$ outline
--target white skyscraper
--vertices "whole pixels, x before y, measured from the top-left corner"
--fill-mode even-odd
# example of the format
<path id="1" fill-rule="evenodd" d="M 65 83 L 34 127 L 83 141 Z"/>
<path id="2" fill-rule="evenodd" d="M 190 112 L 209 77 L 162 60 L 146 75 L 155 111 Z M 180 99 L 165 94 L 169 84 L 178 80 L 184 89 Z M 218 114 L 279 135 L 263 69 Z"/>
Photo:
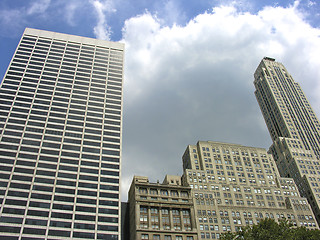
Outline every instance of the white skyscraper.
<path id="1" fill-rule="evenodd" d="M 0 221 L 0 239 L 120 239 L 120 201 L 119 192 L 121 149 L 123 67 L 124 44 L 52 32 L 30 29 L 26 29 L 23 35 L 2 82 L 0 90 L 0 196 L 1 200 Z"/>

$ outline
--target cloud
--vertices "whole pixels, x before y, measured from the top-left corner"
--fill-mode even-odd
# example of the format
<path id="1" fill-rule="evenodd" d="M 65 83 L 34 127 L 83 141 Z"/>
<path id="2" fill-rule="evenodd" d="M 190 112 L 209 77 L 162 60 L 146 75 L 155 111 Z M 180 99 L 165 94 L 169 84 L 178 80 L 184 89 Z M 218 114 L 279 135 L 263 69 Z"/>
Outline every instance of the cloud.
<path id="1" fill-rule="evenodd" d="M 0 18 L 1 24 L 2 26 L 6 26 L 6 25 L 10 24 L 10 25 L 17 22 L 17 21 L 18 20 L 14 21 L 15 18 L 20 19 L 20 17 L 21 11 L 17 9 L 13 9 L 7 10 L 9 9 L 3 9 L 5 10 L 0 10 Z"/>
<path id="2" fill-rule="evenodd" d="M 317 2 L 312 1 L 308 1 L 308 5 L 307 3 L 308 7 L 312 7 L 317 4 L 315 3 Z"/>
<path id="3" fill-rule="evenodd" d="M 24 28 L 28 25 L 27 15 L 24 8 L 18 8 L 14 9 L 0 9 L 0 24 L 1 28 L 0 35 L 1 37 L 10 38 L 20 38 L 21 34 L 22 33 Z"/>
<path id="4" fill-rule="evenodd" d="M 81 7 L 83 7 L 83 5 L 79 4 L 79 2 L 74 1 L 70 1 L 65 5 L 64 10 L 64 14 L 67 21 L 70 26 L 75 26 L 75 14 L 77 10 Z"/>
<path id="5" fill-rule="evenodd" d="M 184 9 L 178 1 L 170 0 L 169 0 L 162 2 L 163 1 L 156 2 L 155 6 L 156 12 L 156 14 L 160 16 L 164 16 L 165 17 L 160 19 L 162 23 L 168 26 L 171 26 L 175 24 L 180 25 L 186 22 L 187 17 L 185 12 L 183 11 Z"/>
<path id="6" fill-rule="evenodd" d="M 34 17 L 39 18 L 47 17 L 46 13 L 51 3 L 51 0 L 34 0 L 36 1 L 31 1 L 29 5 L 18 5 L 13 8 L 8 8 L 4 7 L 0 12 L 0 21 L 1 31 L 0 35 L 5 36 L 15 37 L 19 36 L 25 27 L 30 27 L 31 23 L 30 19 Z"/>
<path id="7" fill-rule="evenodd" d="M 109 13 L 116 12 L 116 10 L 113 6 L 113 4 L 112 0 L 98 1 L 100 0 L 93 0 L 91 1 L 90 1 L 94 8 L 97 14 L 98 21 L 96 26 L 94 28 L 94 32 L 95 36 L 99 39 L 108 40 L 110 40 L 111 30 L 110 26 L 108 26 L 106 19 L 106 13 Z"/>
<path id="8" fill-rule="evenodd" d="M 48 8 L 51 2 L 51 0 L 36 0 L 32 2 L 30 7 L 26 11 L 28 15 L 39 14 L 43 14 Z"/>
<path id="9" fill-rule="evenodd" d="M 181 156 L 188 144 L 194 144 L 199 140 L 213 140 L 269 148 L 271 141 L 261 113 L 254 96 L 253 74 L 261 59 L 265 56 L 274 57 L 285 65 L 296 81 L 301 84 L 314 107 L 319 106 L 320 76 L 320 64 L 317 60 L 317 54 L 320 50 L 320 30 L 312 27 L 304 21 L 304 16 L 298 11 L 297 4 L 286 8 L 280 7 L 265 7 L 255 14 L 239 10 L 233 5 L 216 7 L 212 11 L 200 14 L 183 26 L 165 26 L 164 21 L 148 12 L 129 19 L 125 23 L 123 30 L 123 40 L 126 44 L 124 99 L 123 148 L 123 163 L 122 170 L 126 180 L 122 182 L 122 197 L 126 196 L 128 188 L 128 176 L 137 175 L 145 175 L 150 177 L 152 181 L 161 180 L 165 174 L 182 174 Z M 315 109 L 319 114 L 320 108 Z"/>

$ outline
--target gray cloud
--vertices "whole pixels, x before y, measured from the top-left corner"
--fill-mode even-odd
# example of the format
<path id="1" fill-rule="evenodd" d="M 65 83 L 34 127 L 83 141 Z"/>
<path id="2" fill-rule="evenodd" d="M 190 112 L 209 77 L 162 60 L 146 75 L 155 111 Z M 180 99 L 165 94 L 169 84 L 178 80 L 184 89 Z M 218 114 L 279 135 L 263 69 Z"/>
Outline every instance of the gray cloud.
<path id="1" fill-rule="evenodd" d="M 267 148 L 271 145 L 271 141 L 254 95 L 253 74 L 263 56 L 275 57 L 278 61 L 283 62 L 289 71 L 305 90 L 310 98 L 312 106 L 319 102 L 319 83 L 317 79 L 320 73 L 319 61 L 315 61 L 315 53 L 320 51 L 319 29 L 314 29 L 303 20 L 303 16 L 292 6 L 288 8 L 268 7 L 255 14 L 238 12 L 234 7 L 215 7 L 213 12 L 201 14 L 184 26 L 161 26 L 162 21 L 148 12 L 127 20 L 123 31 L 123 40 L 126 44 L 126 71 L 124 91 L 124 102 L 122 187 L 122 200 L 126 199 L 127 190 L 133 175 L 147 175 L 152 181 L 161 180 L 165 174 L 182 174 L 181 156 L 188 144 L 194 144 L 199 140 L 213 140 Z"/>

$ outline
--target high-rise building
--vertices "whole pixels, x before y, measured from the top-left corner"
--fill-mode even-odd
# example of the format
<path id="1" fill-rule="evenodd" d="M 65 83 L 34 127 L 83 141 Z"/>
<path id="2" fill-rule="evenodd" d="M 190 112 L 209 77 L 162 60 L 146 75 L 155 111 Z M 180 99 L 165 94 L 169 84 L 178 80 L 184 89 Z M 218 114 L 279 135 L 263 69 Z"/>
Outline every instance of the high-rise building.
<path id="1" fill-rule="evenodd" d="M 292 77 L 281 63 L 276 62 L 275 59 L 265 57 L 261 62 L 255 72 L 254 76 L 255 94 L 259 104 L 272 139 L 273 143 L 269 151 L 273 155 L 282 177 L 292 177 L 297 185 L 302 196 L 307 198 L 319 224 L 320 220 L 320 167 L 319 163 L 320 157 L 320 124 L 306 97 L 298 83 L 294 81 Z"/>
<path id="2" fill-rule="evenodd" d="M 121 148 L 123 64 L 124 44 L 27 28 L 22 37 L 1 84 L 0 97 L 0 193 L 1 200 L 0 219 L 0 239 L 120 239 L 120 214 L 119 187 Z"/>
<path id="3" fill-rule="evenodd" d="M 198 239 L 219 239 L 222 233 L 229 231 L 239 231 L 243 226 L 257 224 L 262 218 L 272 218 L 276 221 L 283 218 L 287 220 L 296 226 L 304 226 L 311 229 L 317 229 L 318 225 L 306 198 L 300 196 L 296 185 L 293 179 L 280 177 L 278 170 L 271 154 L 268 154 L 266 150 L 262 148 L 249 147 L 236 144 L 206 141 L 201 141 L 194 145 L 189 145 L 186 150 L 183 156 L 183 163 L 184 173 L 183 178 L 183 185 L 191 187 L 191 193 L 193 198 L 198 234 Z"/>

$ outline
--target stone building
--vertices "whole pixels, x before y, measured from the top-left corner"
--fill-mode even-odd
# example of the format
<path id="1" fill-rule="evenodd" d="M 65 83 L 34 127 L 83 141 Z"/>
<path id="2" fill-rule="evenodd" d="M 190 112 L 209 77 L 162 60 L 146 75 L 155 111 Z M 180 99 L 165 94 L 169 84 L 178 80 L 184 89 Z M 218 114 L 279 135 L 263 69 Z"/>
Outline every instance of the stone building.
<path id="1" fill-rule="evenodd" d="M 257 224 L 262 218 L 272 218 L 277 221 L 282 218 L 289 220 L 294 226 L 304 226 L 310 229 L 314 229 L 319 228 L 314 216 L 306 198 L 301 197 L 297 187 L 293 179 L 280 177 L 274 161 L 272 155 L 268 154 L 265 149 L 261 148 L 248 147 L 240 145 L 207 141 L 201 141 L 194 145 L 189 145 L 186 150 L 183 156 L 183 162 L 184 174 L 182 178 L 183 186 L 190 186 L 193 200 L 196 217 L 196 222 L 199 239 L 219 239 L 222 233 L 229 231 L 239 231 L 243 226 Z"/>
<path id="2" fill-rule="evenodd" d="M 197 240 L 197 234 L 193 200 L 190 187 L 182 186 L 180 176 L 173 176 L 167 175 L 162 183 L 150 183 L 147 177 L 134 176 L 129 192 L 128 200 L 129 204 L 130 232 L 130 240 L 150 239 L 151 240 Z"/>
<path id="3" fill-rule="evenodd" d="M 284 177 L 292 177 L 297 185 L 301 195 L 307 198 L 319 223 L 320 223 L 320 145 L 320 123 L 305 95 L 300 86 L 292 77 L 283 65 L 271 58 L 265 57 L 260 63 L 255 72 L 254 76 L 255 94 L 273 142 L 270 148 L 270 152 L 274 157 L 280 173 Z"/>

